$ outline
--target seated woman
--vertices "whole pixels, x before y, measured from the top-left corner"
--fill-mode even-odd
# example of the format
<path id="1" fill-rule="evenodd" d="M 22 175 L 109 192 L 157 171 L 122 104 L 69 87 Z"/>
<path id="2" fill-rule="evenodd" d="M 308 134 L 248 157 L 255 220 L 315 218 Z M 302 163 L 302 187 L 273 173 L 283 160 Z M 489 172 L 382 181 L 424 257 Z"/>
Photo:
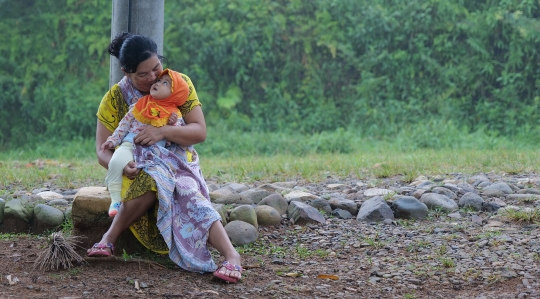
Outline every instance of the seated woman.
<path id="1" fill-rule="evenodd" d="M 134 139 L 136 161 L 130 163 L 124 168 L 123 201 L 110 227 L 101 240 L 88 250 L 88 256 L 109 256 L 114 254 L 114 245 L 121 233 L 129 227 L 140 242 L 148 248 L 159 253 L 169 253 L 169 257 L 183 269 L 196 272 L 214 272 L 215 276 L 227 281 L 235 283 L 241 278 L 241 258 L 231 243 L 223 227 L 219 214 L 213 209 L 208 196 L 208 190 L 200 169 L 198 156 L 192 145 L 202 142 L 206 139 L 206 126 L 201 106 L 194 87 L 189 77 L 181 73 L 182 79 L 189 85 L 189 93 L 187 101 L 179 107 L 185 126 L 166 125 L 161 127 L 145 126 Z M 123 33 L 116 37 L 108 47 L 109 53 L 119 59 L 121 68 L 125 75 L 121 81 L 113 86 L 104 96 L 97 112 L 96 151 L 100 165 L 107 169 L 113 150 L 101 150 L 101 146 L 114 131 L 132 104 L 136 103 L 139 98 L 148 94 L 152 85 L 163 70 L 155 42 L 147 37 L 129 33 Z M 208 249 L 208 244 L 217 249 L 226 260 L 218 268 L 213 260 Z M 166 148 L 154 144 L 164 138 L 173 144 Z"/>

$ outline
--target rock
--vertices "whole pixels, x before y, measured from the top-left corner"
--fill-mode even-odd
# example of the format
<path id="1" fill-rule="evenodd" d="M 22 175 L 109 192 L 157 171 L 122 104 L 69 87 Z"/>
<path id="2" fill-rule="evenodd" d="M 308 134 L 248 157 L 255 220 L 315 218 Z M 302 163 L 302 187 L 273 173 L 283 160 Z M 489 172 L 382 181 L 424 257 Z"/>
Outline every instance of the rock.
<path id="1" fill-rule="evenodd" d="M 318 198 L 318 196 L 313 194 L 298 190 L 294 190 L 289 193 L 285 195 L 285 199 L 290 203 L 292 201 L 308 202 L 309 201 Z"/>
<path id="2" fill-rule="evenodd" d="M 384 221 L 385 219 L 389 219 L 394 220 L 394 215 L 390 207 L 385 201 L 382 196 L 377 196 L 372 198 L 371 198 L 364 202 L 361 206 L 356 218 L 358 221 L 375 222 Z"/>
<path id="3" fill-rule="evenodd" d="M 328 200 L 322 198 L 318 198 L 308 202 L 308 204 L 318 210 L 331 215 L 332 209 Z"/>
<path id="4" fill-rule="evenodd" d="M 412 194 L 412 196 L 418 199 L 422 198 L 420 197 L 427 191 L 424 189 L 416 189 Z"/>
<path id="5" fill-rule="evenodd" d="M 395 200 L 392 204 L 392 208 L 395 213 L 395 217 L 407 219 L 411 218 L 422 219 L 428 216 L 428 209 L 426 205 L 418 200 L 414 197 L 410 196 L 404 196 Z"/>
<path id="6" fill-rule="evenodd" d="M 207 181 L 207 185 L 209 192 L 212 192 L 219 189 L 221 187 L 218 184 L 214 183 L 208 183 Z"/>
<path id="7" fill-rule="evenodd" d="M 461 219 L 462 217 L 460 213 L 459 212 L 455 212 L 453 213 L 449 213 L 447 216 L 450 218 L 457 219 Z"/>
<path id="8" fill-rule="evenodd" d="M 503 191 L 495 189 L 490 189 L 492 190 L 487 189 L 489 190 L 484 190 L 480 193 L 484 196 L 487 197 L 497 197 L 495 198 L 504 197 L 505 195 L 505 193 Z"/>
<path id="9" fill-rule="evenodd" d="M 510 194 L 514 193 L 512 189 L 507 183 L 503 182 L 497 182 L 499 183 L 494 183 L 483 188 L 484 192 L 486 190 L 497 190 L 501 191 L 505 194 Z"/>
<path id="10" fill-rule="evenodd" d="M 343 190 L 348 188 L 348 186 L 344 184 L 339 184 L 340 183 L 336 184 L 328 184 L 327 187 L 328 189 L 333 190 Z"/>
<path id="11" fill-rule="evenodd" d="M 340 209 L 348 211 L 350 214 L 355 215 L 358 213 L 358 207 L 356 203 L 354 201 L 346 199 L 336 198 L 331 198 L 328 202 L 330 205 L 332 209 Z"/>
<path id="12" fill-rule="evenodd" d="M 451 199 L 453 200 L 457 199 L 457 198 L 456 194 L 449 189 L 442 187 L 434 187 L 431 191 L 434 193 L 445 195 Z"/>
<path id="13" fill-rule="evenodd" d="M 282 215 L 286 213 L 288 208 L 288 204 L 287 199 L 284 198 L 284 197 L 277 193 L 274 193 L 262 199 L 258 204 L 259 205 L 265 205 L 270 206 L 277 210 L 280 215 Z"/>
<path id="14" fill-rule="evenodd" d="M 217 204 L 226 204 L 245 205 L 249 205 L 254 204 L 252 200 L 248 198 L 244 197 L 243 198 L 240 194 L 233 193 L 216 199 L 212 201 Z"/>
<path id="15" fill-rule="evenodd" d="M 53 230 L 59 227 L 63 223 L 64 219 L 64 213 L 60 210 L 54 207 L 43 204 L 39 204 L 34 207 L 33 228 L 33 232 L 39 234 L 46 232 L 48 230 Z"/>
<path id="16" fill-rule="evenodd" d="M 275 194 L 275 192 L 271 192 L 266 190 L 260 189 L 252 189 L 241 192 L 240 195 L 241 197 L 247 199 L 251 200 L 254 204 L 258 204 L 262 199 L 273 194 Z"/>
<path id="17" fill-rule="evenodd" d="M 484 200 L 478 195 L 476 193 L 468 192 L 461 197 L 458 203 L 459 207 L 471 207 L 478 211 L 482 210 L 483 204 L 484 204 Z"/>
<path id="18" fill-rule="evenodd" d="M 220 188 L 209 193 L 209 196 L 212 202 L 213 202 L 218 199 L 223 197 L 226 196 L 234 194 L 230 189 L 226 188 Z"/>
<path id="19" fill-rule="evenodd" d="M 295 181 L 287 181 L 285 182 L 274 182 L 272 185 L 275 187 L 279 188 L 290 189 L 294 188 L 297 184 Z"/>
<path id="20" fill-rule="evenodd" d="M 481 217 L 477 215 L 472 215 L 471 219 L 472 221 L 473 222 L 479 225 L 483 225 L 484 219 Z"/>
<path id="21" fill-rule="evenodd" d="M 29 232 L 30 224 L 32 220 L 36 197 L 28 196 L 25 195 L 18 198 L 13 199 L 9 201 L 5 204 L 4 211 L 4 215 L 3 224 L 1 228 L 2 232 L 17 233 L 25 233 Z"/>
<path id="22" fill-rule="evenodd" d="M 386 195 L 395 193 L 394 191 L 387 189 L 375 188 L 371 188 L 364 191 L 364 196 L 369 197 L 380 196 L 384 196 Z"/>
<path id="23" fill-rule="evenodd" d="M 276 226 L 281 224 L 281 215 L 277 210 L 270 206 L 266 205 L 260 205 L 254 208 L 257 216 L 257 221 L 259 225 L 268 226 Z"/>
<path id="24" fill-rule="evenodd" d="M 457 185 L 452 183 L 447 182 L 445 183 L 444 183 L 442 187 L 447 189 L 455 193 L 458 193 L 460 189 Z"/>
<path id="25" fill-rule="evenodd" d="M 245 184 L 234 183 L 230 183 L 224 186 L 224 188 L 226 188 L 230 190 L 234 193 L 241 193 L 241 192 L 249 190 L 249 186 L 248 188 Z"/>
<path id="26" fill-rule="evenodd" d="M 48 205 L 53 206 L 68 206 L 69 204 L 69 202 L 67 200 L 63 199 L 55 199 L 47 202 Z"/>
<path id="27" fill-rule="evenodd" d="M 228 214 L 226 209 L 224 205 L 222 204 L 215 204 L 213 203 L 212 205 L 215 210 L 220 214 L 221 218 L 222 225 L 224 226 L 226 225 L 228 221 L 227 219 Z"/>
<path id="28" fill-rule="evenodd" d="M 88 229 L 97 227 L 108 228 L 113 220 L 108 216 L 107 212 L 111 201 L 109 193 L 104 187 L 85 187 L 80 189 L 76 195 L 72 205 L 72 215 L 73 225 L 75 228 Z"/>
<path id="29" fill-rule="evenodd" d="M 317 223 L 324 224 L 326 221 L 324 217 L 321 213 L 311 206 L 305 203 L 297 201 L 292 201 L 289 205 L 287 212 L 289 218 L 292 224 L 303 225 L 311 223 Z"/>
<path id="30" fill-rule="evenodd" d="M 458 209 L 458 205 L 452 200 L 445 195 L 443 195 L 435 193 L 425 193 L 420 197 L 420 202 L 424 203 L 430 209 L 435 209 L 440 208 L 446 211 L 451 212 Z"/>
<path id="31" fill-rule="evenodd" d="M 44 191 L 36 194 L 36 195 L 41 197 L 46 202 L 48 202 L 55 199 L 64 199 L 64 197 L 63 195 L 56 192 L 50 191 Z"/>
<path id="32" fill-rule="evenodd" d="M 498 211 L 501 207 L 501 206 L 493 202 L 483 202 L 482 205 L 481 211 L 490 212 L 494 212 Z"/>
<path id="33" fill-rule="evenodd" d="M 336 208 L 336 209 L 332 211 L 331 215 L 338 218 L 339 219 L 349 219 L 354 217 L 348 210 L 344 210 L 339 208 Z"/>
<path id="34" fill-rule="evenodd" d="M 472 192 L 478 194 L 478 191 L 472 185 L 468 184 L 458 184 L 459 191 L 458 192 L 459 195 L 464 195 L 465 193 Z"/>
<path id="35" fill-rule="evenodd" d="M 540 189 L 534 188 L 524 188 L 526 189 L 522 189 L 517 192 L 517 193 L 522 194 L 533 194 L 540 195 Z"/>
<path id="36" fill-rule="evenodd" d="M 240 246 L 248 244 L 253 242 L 257 240 L 258 236 L 258 232 L 256 228 L 252 225 L 248 223 L 241 221 L 231 221 L 225 226 L 225 230 L 232 243 L 236 245 L 236 246 Z"/>
<path id="37" fill-rule="evenodd" d="M 231 222 L 236 221 L 243 221 L 248 223 L 252 225 L 256 228 L 258 228 L 257 215 L 254 208 L 250 205 L 242 205 L 235 208 L 231 211 L 229 215 L 229 219 Z"/>
<path id="38" fill-rule="evenodd" d="M 80 244 L 81 248 L 89 248 L 101 239 L 103 235 L 109 228 L 114 218 L 108 216 L 108 209 L 111 201 L 109 193 L 104 187 L 82 187 L 75 195 L 72 206 L 71 217 L 73 225 L 73 235 L 80 237 Z M 121 233 L 115 245 L 115 255 L 122 254 L 122 252 L 142 252 L 146 249 L 136 238 L 129 229 Z"/>
<path id="39" fill-rule="evenodd" d="M 361 181 L 357 181 L 359 182 L 356 182 L 356 186 L 362 188 L 367 187 L 365 186 L 369 186 L 367 184 Z"/>
<path id="40" fill-rule="evenodd" d="M 291 189 L 289 188 L 280 186 L 279 184 L 275 183 L 273 184 L 264 184 L 258 187 L 258 189 L 260 189 L 268 191 L 274 193 L 280 193 L 287 190 L 287 189 Z"/>

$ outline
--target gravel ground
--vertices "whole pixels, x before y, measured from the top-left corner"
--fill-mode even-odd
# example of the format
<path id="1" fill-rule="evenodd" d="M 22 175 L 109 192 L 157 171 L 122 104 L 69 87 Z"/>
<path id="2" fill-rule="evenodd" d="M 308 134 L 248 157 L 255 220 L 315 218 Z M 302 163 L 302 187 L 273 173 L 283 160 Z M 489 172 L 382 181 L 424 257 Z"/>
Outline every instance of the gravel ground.
<path id="1" fill-rule="evenodd" d="M 44 272 L 33 269 L 33 262 L 43 249 L 45 242 L 44 237 L 24 236 L 0 241 L 0 298 L 122 298 L 126 297 L 157 298 L 476 298 L 540 298 L 540 226 L 536 223 L 516 222 L 492 212 L 480 212 L 463 209 L 450 216 L 446 213 L 431 211 L 428 218 L 421 220 L 397 220 L 384 223 L 369 223 L 348 219 L 328 218 L 325 225 L 298 226 L 284 222 L 280 227 L 259 227 L 259 241 L 239 248 L 245 268 L 243 281 L 235 285 L 213 279 L 211 274 L 188 273 L 175 267 L 164 257 L 148 254 L 130 258 L 87 259 L 87 262 L 70 269 Z M 342 183 L 354 187 L 346 191 L 349 198 L 362 202 L 362 187 L 353 180 L 330 179 L 318 184 L 304 184 L 305 189 L 320 195 L 336 191 L 327 189 L 329 184 Z M 535 188 L 538 177 L 531 174 L 504 177 L 485 175 L 491 182 L 504 180 L 520 189 Z M 368 187 L 395 188 L 410 186 L 397 178 L 376 181 L 377 185 L 367 182 Z M 512 205 L 536 207 L 534 202 L 515 200 L 511 202 L 504 197 L 498 199 Z M 442 182 L 442 177 L 434 180 Z"/>

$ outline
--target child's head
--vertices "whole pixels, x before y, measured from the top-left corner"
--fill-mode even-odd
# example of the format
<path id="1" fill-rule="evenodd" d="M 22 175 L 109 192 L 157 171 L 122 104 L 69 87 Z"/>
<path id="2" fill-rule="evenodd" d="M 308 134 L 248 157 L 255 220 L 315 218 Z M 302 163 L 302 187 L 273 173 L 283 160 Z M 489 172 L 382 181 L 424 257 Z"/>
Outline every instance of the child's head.
<path id="1" fill-rule="evenodd" d="M 157 82 L 153 84 L 150 90 L 150 95 L 156 100 L 166 100 L 179 106 L 180 106 L 186 102 L 189 94 L 189 88 L 187 84 L 183 79 L 179 73 L 169 69 L 165 69 L 159 76 Z"/>
<path id="2" fill-rule="evenodd" d="M 153 98 L 157 100 L 161 100 L 165 99 L 171 95 L 172 93 L 172 81 L 171 77 L 167 74 L 161 75 L 161 77 L 152 85 L 150 90 L 150 94 Z"/>
<path id="3" fill-rule="evenodd" d="M 150 94 L 138 100 L 133 109 L 133 114 L 137 120 L 143 123 L 159 127 L 167 124 L 170 114 L 175 113 L 181 116 L 178 106 L 182 106 L 187 101 L 189 94 L 189 86 L 179 73 L 166 68 L 159 76 L 157 82 L 153 84 L 150 90 Z"/>

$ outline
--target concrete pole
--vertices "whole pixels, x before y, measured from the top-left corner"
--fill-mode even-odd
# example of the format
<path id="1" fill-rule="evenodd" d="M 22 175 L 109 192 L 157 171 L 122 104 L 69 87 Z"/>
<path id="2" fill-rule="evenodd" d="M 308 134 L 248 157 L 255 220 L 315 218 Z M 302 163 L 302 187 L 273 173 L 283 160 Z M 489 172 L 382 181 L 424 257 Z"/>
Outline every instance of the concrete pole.
<path id="1" fill-rule="evenodd" d="M 112 0 L 112 13 L 111 36 L 111 42 L 114 37 L 123 32 L 129 32 L 143 35 L 151 38 L 156 42 L 158 49 L 158 54 L 163 56 L 164 9 L 164 0 Z M 111 56 L 110 61 L 110 73 L 109 88 L 120 81 L 123 76 L 123 72 L 120 69 L 119 61 L 115 57 Z"/>

